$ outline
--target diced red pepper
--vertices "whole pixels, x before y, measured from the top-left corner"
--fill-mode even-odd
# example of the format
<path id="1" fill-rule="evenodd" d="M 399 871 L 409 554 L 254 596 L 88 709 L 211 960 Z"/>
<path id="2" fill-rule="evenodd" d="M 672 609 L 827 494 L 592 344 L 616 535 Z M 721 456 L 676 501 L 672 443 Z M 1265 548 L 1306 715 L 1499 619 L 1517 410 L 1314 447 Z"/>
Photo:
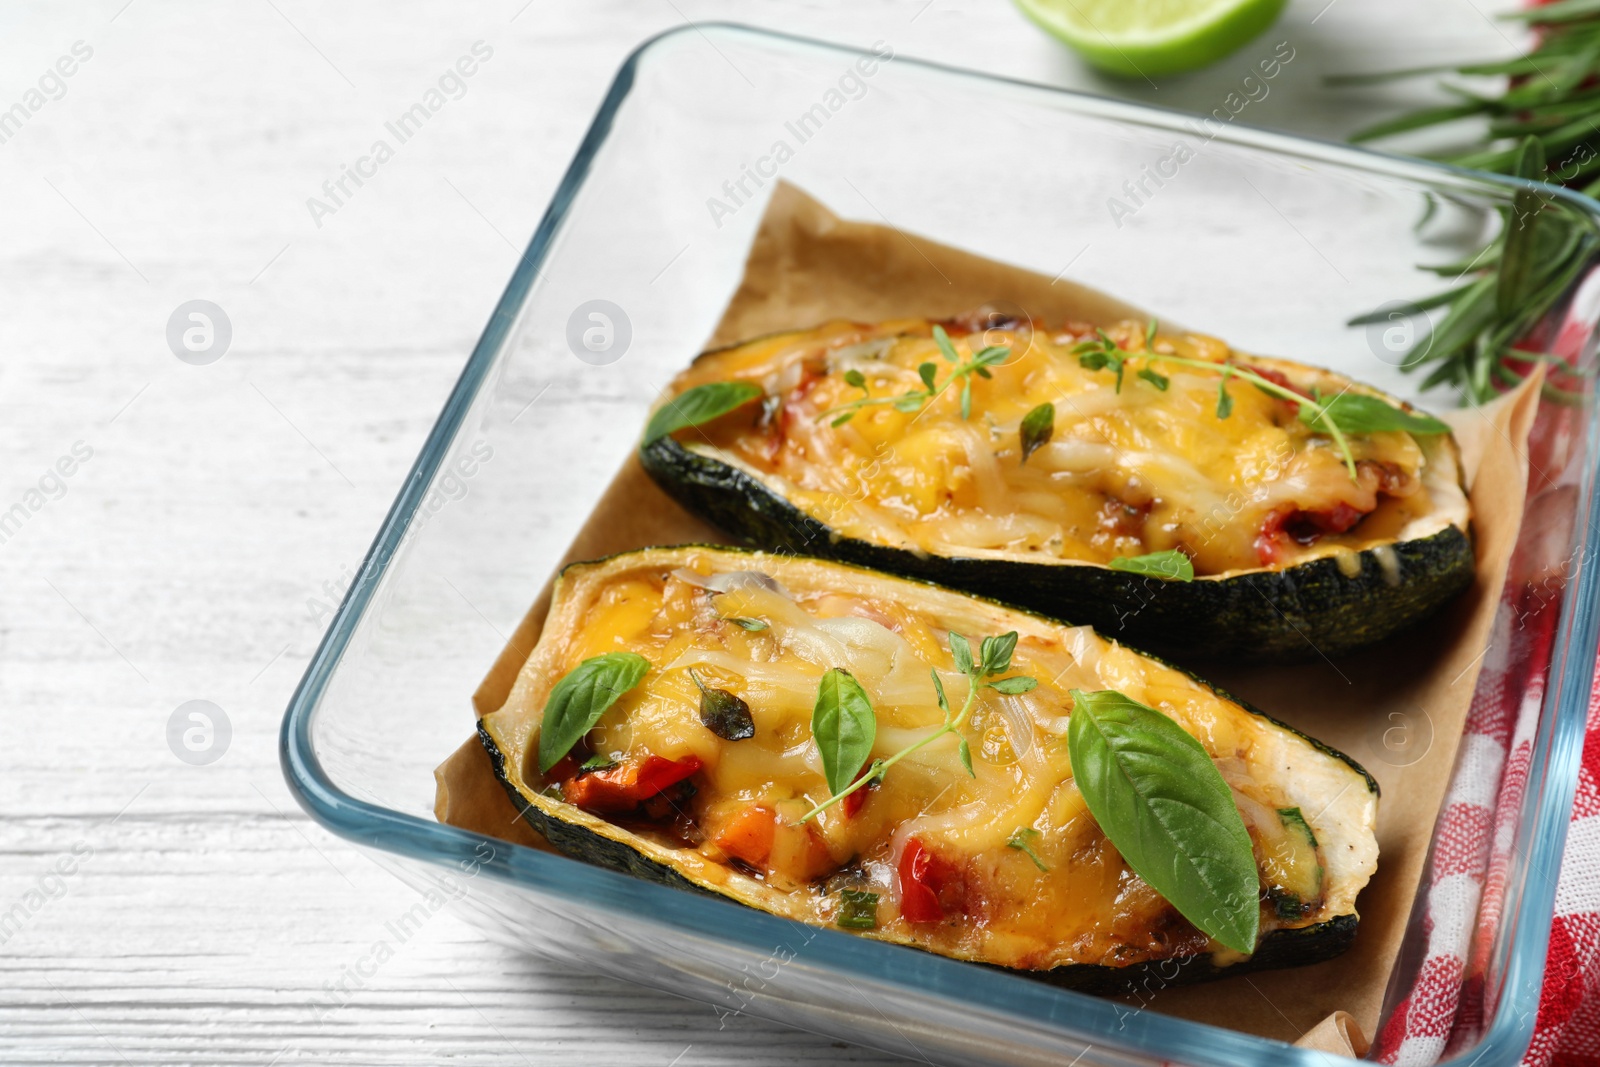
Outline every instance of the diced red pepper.
<path id="1" fill-rule="evenodd" d="M 868 786 L 846 796 L 840 802 L 841 811 L 846 819 L 853 818 L 863 807 L 867 798 L 867 793 L 872 787 Z"/>
<path id="2" fill-rule="evenodd" d="M 1345 502 L 1340 502 L 1330 509 L 1319 511 L 1297 511 L 1290 515 L 1283 526 L 1286 533 L 1300 544 L 1309 545 L 1326 535 L 1344 533 L 1358 523 L 1366 513 Z"/>
<path id="3" fill-rule="evenodd" d="M 569 755 L 563 757 L 554 764 L 546 776 L 548 780 L 558 782 L 563 781 L 579 773 L 579 762 Z"/>
<path id="4" fill-rule="evenodd" d="M 1289 508 L 1276 510 L 1267 516 L 1254 543 L 1259 561 L 1264 567 L 1279 562 L 1285 539 L 1291 539 L 1300 545 L 1312 545 L 1323 536 L 1348 532 L 1368 514 L 1345 502 L 1341 502 L 1328 509 L 1316 512 Z"/>
<path id="5" fill-rule="evenodd" d="M 957 903 L 948 898 L 959 895 L 959 874 L 949 863 L 938 858 L 916 838 L 909 838 L 905 845 L 898 865 L 901 915 L 910 923 L 940 922 L 946 915 L 946 903 Z"/>
<path id="6" fill-rule="evenodd" d="M 1257 366 L 1243 366 L 1242 368 L 1283 388 L 1309 399 L 1309 394 L 1299 386 L 1291 381 L 1286 375 L 1275 369 Z"/>
<path id="7" fill-rule="evenodd" d="M 1271 566 L 1280 560 L 1283 538 L 1283 526 L 1291 511 L 1287 509 L 1278 509 L 1267 515 L 1254 541 L 1254 545 L 1259 563 L 1263 566 Z"/>
<path id="8" fill-rule="evenodd" d="M 870 792 L 877 788 L 877 780 L 845 796 L 839 803 L 841 811 L 846 819 L 853 818 L 864 806 Z M 857 780 L 871 772 L 871 764 L 857 776 Z"/>
<path id="9" fill-rule="evenodd" d="M 702 761 L 694 756 L 673 760 L 653 754 L 628 760 L 603 770 L 577 775 L 562 781 L 562 796 L 567 802 L 592 811 L 626 811 L 689 777 L 702 767 Z"/>

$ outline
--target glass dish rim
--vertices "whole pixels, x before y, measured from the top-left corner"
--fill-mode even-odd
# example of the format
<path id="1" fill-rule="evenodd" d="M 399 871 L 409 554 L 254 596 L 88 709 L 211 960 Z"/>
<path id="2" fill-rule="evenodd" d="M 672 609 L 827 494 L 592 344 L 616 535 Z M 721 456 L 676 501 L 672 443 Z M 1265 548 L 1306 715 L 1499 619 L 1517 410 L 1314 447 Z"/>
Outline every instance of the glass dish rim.
<path id="1" fill-rule="evenodd" d="M 862 49 L 732 22 L 703 22 L 677 27 L 646 39 L 626 56 L 375 538 L 286 708 L 280 731 L 280 765 L 295 800 L 326 829 L 356 842 L 431 863 L 474 861 L 494 879 L 543 891 L 591 907 L 638 915 L 638 897 L 648 897 L 653 921 L 683 933 L 736 943 L 762 953 L 792 928 L 791 922 L 722 900 L 686 894 L 561 856 L 515 847 L 483 860 L 475 850 L 481 836 L 359 799 L 342 791 L 323 770 L 312 745 L 311 723 L 329 681 L 498 354 L 511 337 L 518 315 L 565 218 L 635 81 L 637 71 L 662 45 L 686 34 L 751 36 L 782 47 L 858 57 L 871 55 Z M 1509 883 L 1506 910 L 1513 938 L 1494 1015 L 1477 1044 L 1442 1067 L 1512 1061 L 1525 1050 L 1533 1035 L 1572 795 L 1575 789 L 1600 624 L 1600 611 L 1580 612 L 1600 594 L 1600 572 L 1580 566 L 1561 608 L 1552 674 L 1535 740 L 1529 789 L 1537 789 L 1537 804 L 1523 803 L 1517 833 L 1532 843 L 1523 879 Z M 1002 1021 L 1048 1026 L 1059 1040 L 1081 1039 L 1055 1030 L 1061 1005 L 1069 1006 L 1073 1030 L 1119 1035 L 1106 1043 L 1160 1058 L 1183 1046 L 1186 1062 L 1224 1067 L 1242 1062 L 1320 1066 L 1322 1054 L 1265 1038 L 1155 1013 L 1140 1013 L 1131 1026 L 1122 1025 L 1116 1003 L 1010 975 L 974 970 L 958 962 L 826 930 L 819 932 L 830 969 L 842 966 L 913 996 L 948 1000 L 955 1011 L 981 1011 Z M 1462 188 L 1503 200 L 1523 187 L 1560 201 L 1600 224 L 1600 202 L 1558 186 L 1384 153 L 1372 149 L 1230 123 L 1212 138 L 1283 157 L 1324 162 L 1424 186 Z M 1185 130 L 1192 114 L 895 55 L 893 61 L 937 76 L 1006 86 L 1056 101 L 1082 116 L 1171 131 Z M 1593 463 L 1579 485 L 1578 513 L 1600 530 L 1600 502 Z M 1590 456 L 1600 444 L 1599 402 L 1589 413 L 1585 435 Z"/>

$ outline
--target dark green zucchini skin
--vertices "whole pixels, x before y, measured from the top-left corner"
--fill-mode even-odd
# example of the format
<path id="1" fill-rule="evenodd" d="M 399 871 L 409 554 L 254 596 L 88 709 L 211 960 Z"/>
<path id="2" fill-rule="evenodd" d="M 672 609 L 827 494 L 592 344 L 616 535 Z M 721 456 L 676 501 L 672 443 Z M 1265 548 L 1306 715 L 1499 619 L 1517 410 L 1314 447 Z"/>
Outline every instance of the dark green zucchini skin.
<path id="1" fill-rule="evenodd" d="M 980 965 L 1076 991 L 1099 995 L 1152 993 L 1169 986 L 1190 984 L 1262 970 L 1307 965 L 1332 959 L 1350 948 L 1358 927 L 1358 917 L 1346 914 L 1306 928 L 1274 930 L 1261 939 L 1252 957 L 1221 967 L 1208 954 L 1135 964 L 1124 967 L 1084 964 L 1057 967 L 1047 971 L 1023 971 L 986 964 Z M 624 873 L 661 885 L 736 902 L 687 879 L 666 865 L 656 862 L 622 843 L 610 840 L 582 827 L 560 821 L 528 802 L 507 778 L 504 755 L 481 724 L 478 731 L 497 778 L 524 819 L 558 851 L 575 859 Z"/>
<path id="2" fill-rule="evenodd" d="M 1080 624 L 1141 649 L 1182 658 L 1226 658 L 1232 661 L 1287 662 L 1333 656 L 1378 642 L 1434 613 L 1473 583 L 1474 555 L 1470 537 L 1454 525 L 1426 538 L 1393 544 L 1401 581 L 1391 586 L 1374 552 L 1359 553 L 1360 573 L 1347 577 L 1334 559 L 1323 558 L 1282 570 L 1254 572 L 1227 578 L 1176 582 L 1093 566 L 931 556 L 842 536 L 735 467 L 687 449 L 668 436 L 640 448 L 640 462 L 653 479 L 682 506 L 745 543 L 767 550 L 828 558 L 953 587 Z"/>

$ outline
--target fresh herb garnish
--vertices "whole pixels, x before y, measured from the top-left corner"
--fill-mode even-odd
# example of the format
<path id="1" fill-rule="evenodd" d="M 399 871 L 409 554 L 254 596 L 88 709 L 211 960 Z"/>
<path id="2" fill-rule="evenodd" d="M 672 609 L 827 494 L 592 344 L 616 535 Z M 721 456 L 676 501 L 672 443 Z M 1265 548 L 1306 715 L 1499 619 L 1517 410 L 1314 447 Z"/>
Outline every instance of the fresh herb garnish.
<path id="1" fill-rule="evenodd" d="M 1055 411 L 1053 403 L 1045 402 L 1036 406 L 1025 415 L 1020 424 L 1021 462 L 1025 464 L 1031 454 L 1050 441 L 1054 433 Z"/>
<path id="2" fill-rule="evenodd" d="M 813 727 L 823 759 L 826 779 L 832 795 L 801 818 L 802 823 L 851 794 L 881 779 L 887 770 L 906 756 L 949 734 L 958 734 L 965 725 L 981 689 L 988 688 L 1010 695 L 1026 693 L 1038 686 L 1033 677 L 1015 676 L 991 681 L 987 679 L 1009 669 L 1019 634 L 1014 632 L 983 638 L 976 659 L 967 638 L 952 631 L 949 636 L 952 657 L 956 670 L 968 678 L 969 686 L 966 700 L 959 713 L 953 713 L 937 669 L 929 669 L 937 702 L 944 715 L 944 722 L 938 729 L 887 758 L 875 760 L 866 773 L 856 777 L 870 749 L 876 719 L 864 692 L 860 694 L 870 725 L 867 730 L 868 741 L 849 773 L 837 779 L 830 763 L 829 750 L 835 743 L 832 725 L 824 721 L 821 725 L 828 733 L 819 732 L 819 714 L 814 710 Z M 829 675 L 839 674 L 855 682 L 848 673 L 836 668 L 824 675 L 817 699 L 817 710 L 822 710 L 829 688 Z M 969 745 L 964 737 L 959 737 L 958 754 L 968 774 L 975 777 Z"/>
<path id="3" fill-rule="evenodd" d="M 727 621 L 733 622 L 745 630 L 751 632 L 759 632 L 768 629 L 768 623 L 760 619 L 745 617 L 730 617 Z"/>
<path id="4" fill-rule="evenodd" d="M 903 413 L 918 411 L 958 380 L 962 383 L 960 404 L 963 419 L 970 418 L 971 402 L 971 375 L 992 378 L 989 368 L 1010 356 L 1010 346 L 990 345 L 975 353 L 970 360 L 963 362 L 943 327 L 936 324 L 932 330 L 933 338 L 944 360 L 955 365 L 943 383 L 937 382 L 938 365 L 930 361 L 919 364 L 918 373 L 924 387 L 891 397 L 872 397 L 865 376 L 853 369 L 846 372 L 844 377 L 847 384 L 862 390 L 863 397 L 823 411 L 817 418 L 830 420 L 830 425 L 837 427 L 849 422 L 859 410 L 867 407 L 888 405 Z"/>
<path id="5" fill-rule="evenodd" d="M 1362 394 L 1345 392 L 1321 402 L 1321 411 L 1308 405 L 1302 405 L 1299 417 L 1306 424 L 1315 426 L 1330 415 L 1344 432 L 1360 434 L 1397 431 L 1420 435 L 1448 433 L 1448 426 L 1439 419 L 1424 414 L 1404 411 L 1376 398 Z"/>
<path id="6" fill-rule="evenodd" d="M 743 740 L 754 736 L 755 726 L 748 704 L 741 698 L 723 689 L 707 687 L 691 667 L 688 673 L 701 693 L 699 713 L 700 720 L 705 727 L 722 739 L 729 741 Z"/>
<path id="7" fill-rule="evenodd" d="M 1456 165 L 1570 186 L 1587 196 L 1600 195 L 1600 128 L 1600 95 L 1594 88 L 1600 69 L 1600 6 L 1589 0 L 1563 0 L 1504 14 L 1529 25 L 1534 43 L 1528 54 L 1495 61 L 1328 79 L 1330 83 L 1350 85 L 1447 72 L 1470 78 L 1508 76 L 1503 90 L 1440 84 L 1459 102 L 1409 112 L 1356 133 L 1351 140 L 1368 141 L 1462 120 L 1486 122 L 1476 148 L 1437 156 Z M 1479 403 L 1493 398 L 1498 385 L 1517 385 L 1522 379 L 1515 362 L 1558 361 L 1553 355 L 1516 348 L 1565 295 L 1600 247 L 1600 234 L 1548 194 L 1527 187 L 1517 190 L 1510 205 L 1501 207 L 1502 230 L 1490 243 L 1461 263 L 1422 268 L 1450 278 L 1475 277 L 1431 296 L 1398 306 L 1392 304 L 1350 321 L 1353 327 L 1419 316 L 1434 308 L 1446 309 L 1433 330 L 1416 339 L 1405 354 L 1402 370 L 1429 369 L 1422 388 L 1448 383 Z M 1544 396 L 1556 402 L 1573 403 L 1579 395 L 1546 382 Z M 1438 202 L 1430 196 L 1419 228 L 1433 215 Z"/>
<path id="8" fill-rule="evenodd" d="M 1098 825 L 1132 870 L 1205 934 L 1240 952 L 1253 953 L 1259 931 L 1260 882 L 1251 841 L 1229 787 L 1198 740 L 1165 715 L 1112 690 L 1094 692 L 1072 691 L 1074 703 L 1067 732 L 1073 777 Z"/>
<path id="9" fill-rule="evenodd" d="M 1190 557 L 1181 550 L 1172 549 L 1130 557 L 1115 557 L 1106 564 L 1110 569 L 1183 582 L 1194 581 L 1195 574 Z"/>
<path id="10" fill-rule="evenodd" d="M 763 390 L 757 385 L 747 382 L 715 382 L 697 386 L 669 399 L 653 415 L 645 430 L 641 446 L 648 446 L 660 438 L 684 428 L 702 425 L 730 412 L 763 395 Z"/>
<path id="11" fill-rule="evenodd" d="M 1006 842 L 1007 847 L 1024 853 L 1042 873 L 1051 870 L 1035 852 L 1031 842 L 1040 836 L 1040 831 L 1029 826 L 1017 829 Z"/>
<path id="12" fill-rule="evenodd" d="M 1160 391 L 1166 391 L 1170 383 L 1169 378 L 1156 372 L 1153 368 L 1146 367 L 1137 371 L 1137 377 L 1151 383 Z"/>
<path id="13" fill-rule="evenodd" d="M 1096 329 L 1097 339 L 1078 343 L 1072 350 L 1073 354 L 1077 355 L 1081 366 L 1091 370 L 1112 369 L 1115 375 L 1115 385 L 1114 392 L 1120 394 L 1124 379 L 1125 366 L 1128 355 L 1102 330 Z"/>
<path id="14" fill-rule="evenodd" d="M 840 668 L 832 668 L 823 674 L 813 708 L 812 729 L 824 766 L 824 775 L 830 790 L 838 794 L 850 787 L 870 754 L 876 734 L 876 718 L 868 696 L 851 673 Z"/>
<path id="15" fill-rule="evenodd" d="M 598 753 L 592 755 L 580 765 L 580 771 L 585 772 L 601 771 L 616 766 L 617 761 L 606 754 Z"/>
<path id="16" fill-rule="evenodd" d="M 1227 419 L 1233 411 L 1233 399 L 1227 388 L 1228 379 L 1235 376 L 1270 395 L 1298 405 L 1300 421 L 1327 433 L 1339 451 L 1353 481 L 1358 477 L 1356 463 L 1347 436 L 1397 428 L 1416 435 L 1447 434 L 1449 427 L 1438 419 L 1418 413 L 1405 412 L 1376 398 L 1346 392 L 1325 400 L 1315 393 L 1306 396 L 1242 366 L 1226 363 L 1222 364 L 1153 351 L 1150 346 L 1154 328 L 1146 331 L 1146 351 L 1135 353 L 1120 349 L 1108 335 L 1097 329 L 1098 338 L 1081 342 L 1072 348 L 1082 367 L 1092 370 L 1111 368 L 1116 374 L 1115 391 L 1121 392 L 1125 368 L 1130 359 L 1164 363 L 1220 374 L 1216 418 Z M 1165 391 L 1167 379 L 1162 378 L 1157 387 Z M 1141 370 L 1139 377 L 1148 379 Z"/>
<path id="17" fill-rule="evenodd" d="M 874 929 L 878 926 L 876 910 L 879 900 L 879 894 L 868 891 L 845 889 L 840 891 L 840 906 L 835 922 L 840 927 L 850 929 Z"/>
<path id="18" fill-rule="evenodd" d="M 551 691 L 545 706 L 539 741 L 539 770 L 547 774 L 597 722 L 602 715 L 623 695 L 638 685 L 652 665 L 644 656 L 625 652 L 610 652 L 586 659 L 557 682 Z"/>

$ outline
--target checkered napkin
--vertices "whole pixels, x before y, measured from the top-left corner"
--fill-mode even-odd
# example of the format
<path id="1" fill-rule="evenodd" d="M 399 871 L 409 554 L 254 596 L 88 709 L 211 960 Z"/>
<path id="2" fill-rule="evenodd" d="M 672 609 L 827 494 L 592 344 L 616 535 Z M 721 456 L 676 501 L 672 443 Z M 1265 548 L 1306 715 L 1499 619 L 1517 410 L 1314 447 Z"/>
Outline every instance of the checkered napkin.
<path id="1" fill-rule="evenodd" d="M 1423 1067 L 1472 1044 L 1481 1033 L 1483 978 L 1491 936 L 1500 922 L 1517 813 L 1528 782 L 1533 739 L 1545 687 L 1543 670 L 1528 670 L 1530 663 L 1547 664 L 1558 612 L 1548 601 L 1529 605 L 1530 587 L 1508 583 L 1466 726 L 1455 773 L 1440 816 L 1424 894 L 1425 952 L 1408 974 L 1409 990 L 1377 1037 L 1372 1057 L 1383 1063 Z M 1600 970 L 1600 826 L 1596 820 L 1589 849 L 1582 849 L 1584 816 L 1600 812 L 1600 702 L 1592 699 L 1579 800 L 1561 878 L 1548 972 L 1535 1041 L 1526 1063 L 1543 1065 L 1561 1061 L 1577 1031 L 1567 1034 Z M 1583 1033 L 1582 1053 L 1600 1064 L 1600 1010 L 1594 1011 Z"/>
<path id="2" fill-rule="evenodd" d="M 1378 1035 L 1370 1055 L 1381 1063 L 1420 1067 L 1473 1048 L 1485 1024 L 1484 981 L 1495 933 L 1503 920 L 1516 824 L 1529 782 L 1535 734 L 1541 711 L 1567 568 L 1553 562 L 1565 548 L 1555 546 L 1576 503 L 1576 438 L 1582 431 L 1581 412 L 1542 404 L 1529 444 L 1530 478 L 1528 509 L 1470 711 L 1454 775 L 1441 815 L 1420 904 L 1424 942 L 1409 964 L 1403 956 L 1399 978 L 1404 996 Z M 1558 886 L 1542 995 L 1526 1067 L 1600 1065 L 1600 676 L 1590 695 L 1580 774 Z M 1575 349 L 1591 325 L 1570 318 L 1551 350 Z"/>

